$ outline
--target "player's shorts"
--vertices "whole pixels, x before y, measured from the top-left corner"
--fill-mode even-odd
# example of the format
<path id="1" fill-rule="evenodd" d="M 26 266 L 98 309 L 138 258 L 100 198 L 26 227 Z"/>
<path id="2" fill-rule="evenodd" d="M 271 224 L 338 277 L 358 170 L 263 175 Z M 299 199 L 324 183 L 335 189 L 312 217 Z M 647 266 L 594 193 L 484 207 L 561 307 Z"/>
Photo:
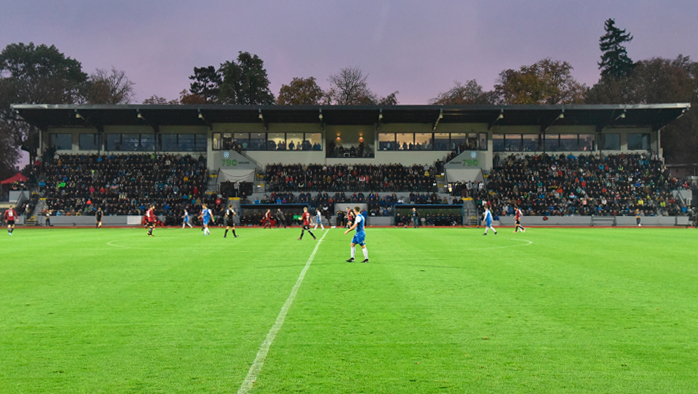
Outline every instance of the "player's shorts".
<path id="1" fill-rule="evenodd" d="M 515 224 L 518 225 L 520 225 L 520 223 L 521 225 L 520 220 L 515 220 Z"/>
<path id="2" fill-rule="evenodd" d="M 364 246 L 365 244 L 365 233 L 356 233 L 352 239 L 351 243 L 353 244 L 357 244 L 361 246 Z"/>
<path id="3" fill-rule="evenodd" d="M 153 225 L 154 227 L 156 222 L 154 221 L 147 221 L 147 225 L 152 227 Z"/>
<path id="4" fill-rule="evenodd" d="M 234 227 L 235 225 L 234 226 L 234 221 L 232 219 L 228 219 L 227 221 L 226 219 L 226 226 L 230 227 Z"/>
<path id="5" fill-rule="evenodd" d="M 189 219 L 187 218 L 183 220 L 183 223 L 189 223 Z"/>
<path id="6" fill-rule="evenodd" d="M 7 220 L 7 225 L 15 225 L 15 221 L 13 220 Z"/>
<path id="7" fill-rule="evenodd" d="M 308 225 L 303 225 L 303 230 L 308 230 L 308 231 L 310 230 L 310 226 Z"/>
<path id="8" fill-rule="evenodd" d="M 207 218 L 203 219 L 203 223 L 204 225 L 208 225 L 210 221 L 210 219 L 205 219 Z"/>
<path id="9" fill-rule="evenodd" d="M 486 220 L 486 225 L 487 227 L 491 227 L 492 223 L 492 221 L 493 220 L 490 219 Z"/>

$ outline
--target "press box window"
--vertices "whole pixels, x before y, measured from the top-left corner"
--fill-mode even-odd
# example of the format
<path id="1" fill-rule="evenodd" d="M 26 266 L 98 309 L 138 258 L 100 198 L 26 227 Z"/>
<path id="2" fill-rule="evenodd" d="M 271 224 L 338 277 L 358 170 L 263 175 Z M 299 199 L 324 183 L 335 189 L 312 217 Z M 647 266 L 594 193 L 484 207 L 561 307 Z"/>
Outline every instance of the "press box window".
<path id="1" fill-rule="evenodd" d="M 601 138 L 602 142 L 601 145 L 603 150 L 620 150 L 620 134 L 614 134 L 602 134 Z"/>
<path id="2" fill-rule="evenodd" d="M 631 133 L 627 135 L 627 142 L 628 150 L 650 150 L 650 134 L 640 133 Z"/>
<path id="3" fill-rule="evenodd" d="M 72 134 L 49 134 L 49 142 L 50 146 L 54 147 L 58 150 L 72 150 Z"/>
<path id="4" fill-rule="evenodd" d="M 79 134 L 79 150 L 99 150 L 101 147 L 100 138 L 100 134 Z"/>

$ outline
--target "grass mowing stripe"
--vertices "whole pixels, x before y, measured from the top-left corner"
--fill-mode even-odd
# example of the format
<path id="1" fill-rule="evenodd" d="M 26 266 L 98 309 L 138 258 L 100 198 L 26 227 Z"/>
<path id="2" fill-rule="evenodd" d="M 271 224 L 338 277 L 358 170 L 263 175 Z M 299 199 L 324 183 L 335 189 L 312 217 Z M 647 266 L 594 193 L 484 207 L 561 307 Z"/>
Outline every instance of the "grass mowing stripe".
<path id="1" fill-rule="evenodd" d="M 265 340 L 262 344 L 258 353 L 249 371 L 237 394 L 244 394 L 249 392 L 252 388 L 262 368 L 271 345 L 284 322 L 286 316 L 290 307 L 293 302 L 307 271 L 308 270 L 321 243 L 329 232 L 328 230 L 319 240 L 309 258 L 290 294 L 280 311 L 274 324 L 270 330 Z"/>

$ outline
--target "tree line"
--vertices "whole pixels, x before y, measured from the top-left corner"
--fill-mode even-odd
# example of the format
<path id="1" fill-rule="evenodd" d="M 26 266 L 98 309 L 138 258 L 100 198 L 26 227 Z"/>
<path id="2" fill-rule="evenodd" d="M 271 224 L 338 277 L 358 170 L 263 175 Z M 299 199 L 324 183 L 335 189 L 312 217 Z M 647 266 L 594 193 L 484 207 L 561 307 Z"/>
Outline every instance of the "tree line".
<path id="1" fill-rule="evenodd" d="M 435 105 L 586 104 L 636 104 L 641 103 L 698 102 L 698 64 L 687 56 L 680 55 L 674 59 L 654 58 L 634 62 L 628 55 L 625 44 L 633 40 L 633 35 L 616 26 L 614 19 L 607 19 L 604 26 L 604 35 L 599 38 L 601 57 L 599 62 L 600 78 L 591 88 L 576 81 L 572 74 L 573 68 L 568 62 L 547 58 L 530 65 L 501 71 L 491 91 L 486 91 L 475 79 L 464 82 L 455 81 L 451 89 L 439 93 L 427 103 Z M 10 108 L 11 103 L 46 104 L 129 104 L 134 98 L 133 85 L 124 72 L 116 69 L 98 69 L 92 74 L 84 73 L 80 62 L 64 55 L 54 46 L 17 43 L 8 45 L 0 54 L 0 179 L 15 172 L 21 149 L 34 153 L 38 144 L 39 131 L 23 122 Z M 262 59 L 252 53 L 240 51 L 236 59 L 223 62 L 217 67 L 210 65 L 194 67 L 189 88 L 182 90 L 178 98 L 170 100 L 154 95 L 144 100 L 143 104 L 175 105 L 179 104 L 298 105 L 398 105 L 398 91 L 382 97 L 369 88 L 367 75 L 358 67 L 347 67 L 328 77 L 329 88 L 323 91 L 315 77 L 297 77 L 282 86 L 276 96 L 271 92 L 269 79 Z M 662 143 L 667 161 L 674 163 L 698 163 L 698 113 L 695 109 L 663 130 Z"/>

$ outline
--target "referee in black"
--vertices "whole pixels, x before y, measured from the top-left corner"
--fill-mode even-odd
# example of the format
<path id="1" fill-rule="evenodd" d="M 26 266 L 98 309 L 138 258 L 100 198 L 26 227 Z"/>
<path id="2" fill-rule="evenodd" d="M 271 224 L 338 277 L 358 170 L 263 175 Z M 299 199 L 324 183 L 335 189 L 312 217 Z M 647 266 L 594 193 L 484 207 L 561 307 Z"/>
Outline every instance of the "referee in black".
<path id="1" fill-rule="evenodd" d="M 224 234 L 224 238 L 227 238 L 227 235 L 228 231 L 232 229 L 232 233 L 235 238 L 239 237 L 236 234 L 235 228 L 234 217 L 236 214 L 233 208 L 232 204 L 229 204 L 228 208 L 225 212 L 226 229 Z"/>

